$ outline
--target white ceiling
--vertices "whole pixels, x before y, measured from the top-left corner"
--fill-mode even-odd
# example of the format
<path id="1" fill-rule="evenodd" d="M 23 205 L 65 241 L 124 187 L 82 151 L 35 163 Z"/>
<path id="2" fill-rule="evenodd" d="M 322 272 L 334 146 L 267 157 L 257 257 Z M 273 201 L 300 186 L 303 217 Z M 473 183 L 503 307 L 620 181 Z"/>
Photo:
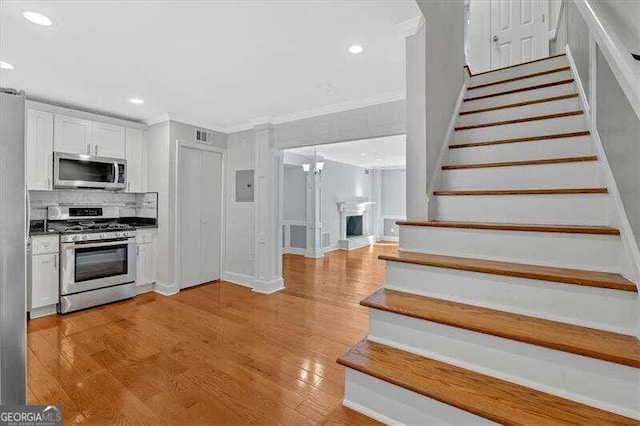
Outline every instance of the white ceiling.
<path id="1" fill-rule="evenodd" d="M 1 70 L 0 85 L 27 90 L 28 96 L 146 121 L 165 116 L 220 130 L 228 130 L 248 124 L 249 120 L 267 117 L 276 118 L 338 104 L 370 103 L 403 95 L 405 80 L 404 39 L 395 26 L 420 14 L 415 0 L 301 1 L 118 1 L 21 1 L 1 0 L 0 5 L 0 59 L 15 65 L 15 70 Z M 43 27 L 32 24 L 21 16 L 25 10 L 40 12 L 54 21 L 53 27 Z M 347 53 L 352 44 L 361 44 L 365 51 L 357 56 Z M 131 97 L 142 98 L 146 104 L 139 106 L 128 103 Z M 322 84 L 330 84 L 332 91 L 324 89 Z"/>
<path id="2" fill-rule="evenodd" d="M 406 164 L 406 134 L 393 136 L 322 145 L 292 149 L 285 151 L 307 156 L 321 156 L 329 160 L 371 169 L 386 169 L 405 168 Z"/>

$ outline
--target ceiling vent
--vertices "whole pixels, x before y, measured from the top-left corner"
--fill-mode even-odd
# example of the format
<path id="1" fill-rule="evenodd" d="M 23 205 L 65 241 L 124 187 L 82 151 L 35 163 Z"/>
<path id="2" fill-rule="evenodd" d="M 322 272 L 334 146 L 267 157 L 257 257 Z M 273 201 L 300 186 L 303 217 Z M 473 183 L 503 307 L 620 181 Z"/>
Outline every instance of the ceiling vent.
<path id="1" fill-rule="evenodd" d="M 211 145 L 213 144 L 213 140 L 212 133 L 205 130 L 197 129 L 196 128 L 195 137 L 196 142 Z"/>

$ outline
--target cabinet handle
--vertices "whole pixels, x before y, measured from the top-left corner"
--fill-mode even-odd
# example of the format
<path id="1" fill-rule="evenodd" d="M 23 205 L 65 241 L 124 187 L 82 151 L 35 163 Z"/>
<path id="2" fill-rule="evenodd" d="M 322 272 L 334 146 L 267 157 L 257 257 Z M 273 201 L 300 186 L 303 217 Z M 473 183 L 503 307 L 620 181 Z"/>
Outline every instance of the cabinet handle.
<path id="1" fill-rule="evenodd" d="M 54 270 L 57 270 L 58 266 L 57 267 L 57 262 L 58 256 L 56 255 L 54 255 Z"/>
<path id="2" fill-rule="evenodd" d="M 86 154 L 89 155 L 90 155 L 91 151 L 90 153 L 90 143 L 87 143 Z"/>
<path id="3" fill-rule="evenodd" d="M 127 191 L 130 191 L 130 186 L 131 186 L 130 182 L 128 182 L 127 187 Z"/>
<path id="4" fill-rule="evenodd" d="M 95 145 L 94 150 L 95 155 L 97 156 L 98 154 L 98 145 Z"/>
<path id="5" fill-rule="evenodd" d="M 138 257 L 139 255 L 139 244 L 136 248 L 136 253 Z"/>
<path id="6" fill-rule="evenodd" d="M 47 189 L 49 189 L 50 191 L 51 187 L 51 178 L 47 178 Z"/>

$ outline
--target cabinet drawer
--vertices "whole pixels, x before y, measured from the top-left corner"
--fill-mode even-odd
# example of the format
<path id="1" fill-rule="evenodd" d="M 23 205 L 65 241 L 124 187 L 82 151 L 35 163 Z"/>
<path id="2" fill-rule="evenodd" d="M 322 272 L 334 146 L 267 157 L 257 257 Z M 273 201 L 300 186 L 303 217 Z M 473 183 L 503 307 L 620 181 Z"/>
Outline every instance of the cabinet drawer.
<path id="1" fill-rule="evenodd" d="M 51 236 L 32 236 L 32 245 L 31 243 L 32 250 L 32 254 L 36 254 L 59 253 L 59 239 L 58 235 L 53 235 Z"/>
<path id="2" fill-rule="evenodd" d="M 140 244 L 144 244 L 151 243 L 153 240 L 155 232 L 155 230 L 150 230 L 138 229 L 137 234 L 137 243 Z"/>

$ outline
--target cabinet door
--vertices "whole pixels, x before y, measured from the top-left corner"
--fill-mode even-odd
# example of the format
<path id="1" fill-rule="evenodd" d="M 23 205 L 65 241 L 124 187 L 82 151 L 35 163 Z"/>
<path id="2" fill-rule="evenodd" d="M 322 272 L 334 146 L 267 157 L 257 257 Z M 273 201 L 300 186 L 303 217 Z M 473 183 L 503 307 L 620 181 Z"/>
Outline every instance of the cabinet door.
<path id="1" fill-rule="evenodd" d="M 91 154 L 104 157 L 111 157 L 124 159 L 126 155 L 125 129 L 124 127 L 98 122 L 94 122 L 93 131 L 93 140 L 94 138 L 93 150 Z"/>
<path id="2" fill-rule="evenodd" d="M 146 192 L 146 144 L 144 132 L 143 130 L 128 128 L 126 130 L 126 149 L 127 171 L 127 191 L 132 192 Z"/>
<path id="3" fill-rule="evenodd" d="M 154 244 L 151 243 L 147 244 L 138 244 L 138 262 L 137 266 L 138 268 L 136 285 L 143 285 L 153 283 L 156 281 L 156 273 L 155 248 Z"/>
<path id="4" fill-rule="evenodd" d="M 54 117 L 53 113 L 45 112 L 36 110 L 28 109 L 27 114 L 27 124 L 26 153 L 27 161 L 26 165 L 27 187 L 30 190 L 52 190 L 53 145 Z"/>
<path id="5" fill-rule="evenodd" d="M 32 255 L 32 265 L 31 284 L 32 288 L 31 297 L 31 309 L 52 305 L 58 303 L 59 285 L 58 253 L 49 253 L 51 254 Z"/>
<path id="6" fill-rule="evenodd" d="M 54 145 L 55 151 L 78 154 L 91 154 L 91 144 L 93 140 L 93 122 L 89 120 L 85 120 L 79 118 L 56 114 L 54 120 Z"/>

